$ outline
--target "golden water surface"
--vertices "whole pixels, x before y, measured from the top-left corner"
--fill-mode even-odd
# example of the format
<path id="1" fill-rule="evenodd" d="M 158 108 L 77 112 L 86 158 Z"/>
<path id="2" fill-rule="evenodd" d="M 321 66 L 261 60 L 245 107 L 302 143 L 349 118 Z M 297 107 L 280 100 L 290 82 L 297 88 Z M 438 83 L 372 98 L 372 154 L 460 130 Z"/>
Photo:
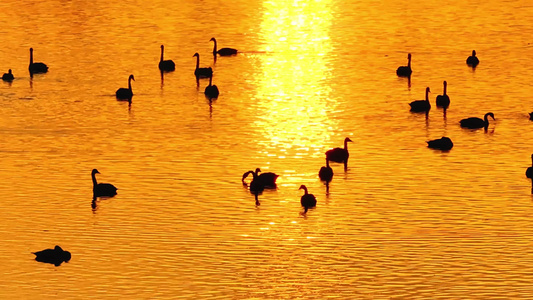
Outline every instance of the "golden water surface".
<path id="1" fill-rule="evenodd" d="M 533 123 L 527 117 L 532 110 L 533 47 L 532 4 L 528 1 L 371 1 L 321 0 L 309 1 L 186 1 L 141 0 L 111 1 L 6 1 L 0 2 L 0 74 L 12 69 L 16 79 L 12 83 L 0 82 L 0 189 L 2 196 L 0 208 L 0 298 L 5 299 L 445 299 L 531 299 L 533 295 L 533 203 L 530 180 L 524 174 L 533 154 Z M 340 164 L 332 164 L 335 174 L 328 191 L 317 175 L 328 149 L 341 146 L 345 137 L 351 137 L 348 171 Z M 241 182 L 242 173 L 257 168 L 279 174 L 278 188 L 259 195 L 260 206 Z M 195 52 L 200 53 L 200 66 L 211 66 L 221 95 L 211 103 L 202 94 L 209 81 L 194 79 Z M 30 253 L 57 245 L 72 253 L 72 260 L 59 266 L 36 262 Z M 91 169 L 99 169 L 98 181 L 112 183 L 119 188 L 117 197 L 92 201 Z M 458 122 L 465 117 L 481 117 L 490 110 L 496 117 L 487 130 L 463 130 Z M 422 98 L 428 85 L 433 106 L 428 115 L 409 113 L 409 102 Z M 302 215 L 299 185 L 305 184 L 318 199 L 317 207 Z M 426 140 L 449 136 L 456 146 L 448 153 L 427 149 Z M 29 48 L 34 47 L 35 60 L 48 64 L 50 72 L 29 77 Z M 165 58 L 176 62 L 176 71 L 161 76 L 158 66 L 160 44 L 165 44 Z M 213 59 L 211 37 L 217 37 L 219 47 L 238 48 L 239 55 Z M 115 100 L 115 90 L 126 87 L 129 74 L 134 74 L 132 103 Z M 452 106 L 445 112 L 433 105 L 446 79 Z M 396 77 L 396 67 L 407 64 L 407 54 L 412 52 L 412 79 Z M 474 48 L 481 62 L 475 71 L 464 63 Z"/>

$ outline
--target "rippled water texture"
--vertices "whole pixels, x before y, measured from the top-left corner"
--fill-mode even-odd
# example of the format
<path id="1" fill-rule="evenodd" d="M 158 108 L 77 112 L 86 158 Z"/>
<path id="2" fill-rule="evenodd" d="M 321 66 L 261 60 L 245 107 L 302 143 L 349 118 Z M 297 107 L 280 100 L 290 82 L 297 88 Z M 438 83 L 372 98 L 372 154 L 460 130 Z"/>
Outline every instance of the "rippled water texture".
<path id="1" fill-rule="evenodd" d="M 0 74 L 12 69 L 16 79 L 11 83 L 0 82 L 0 182 L 1 200 L 0 299 L 263 299 L 528 299 L 533 297 L 533 206 L 530 180 L 523 174 L 531 163 L 533 124 L 529 119 L 533 72 L 533 8 L 529 1 L 268 1 L 4 1 L 0 3 Z M 349 167 L 345 173 L 342 164 L 332 163 L 335 174 L 328 191 L 317 175 L 328 149 L 341 146 L 345 137 L 351 137 Z M 279 174 L 278 189 L 263 192 L 256 207 L 254 197 L 241 183 L 242 173 L 257 168 Z M 200 66 L 211 66 L 221 96 L 210 102 L 202 94 L 209 81 L 194 79 L 195 51 L 200 54 Z M 57 245 L 72 253 L 72 259 L 58 267 L 35 261 L 30 253 Z M 117 197 L 92 201 L 91 169 L 99 169 L 98 181 L 114 183 L 119 189 Z M 490 110 L 496 116 L 486 131 L 461 129 L 458 122 L 465 117 L 481 117 Z M 305 184 L 318 199 L 318 207 L 301 216 L 299 185 Z M 422 99 L 428 85 L 433 106 L 428 115 L 409 113 L 409 101 Z M 50 72 L 29 78 L 29 47 L 34 47 L 35 60 L 47 63 Z M 426 148 L 426 140 L 449 136 L 456 146 L 448 153 Z M 160 44 L 165 44 L 165 58 L 175 61 L 176 71 L 161 76 L 158 66 Z M 115 100 L 115 90 L 126 86 L 129 74 L 134 74 L 132 103 Z M 238 48 L 239 55 L 213 59 L 211 37 L 217 37 L 219 47 Z M 446 113 L 434 105 L 446 79 L 451 103 Z M 396 67 L 407 64 L 407 53 L 412 53 L 412 79 L 396 77 Z M 475 71 L 464 63 L 474 48 L 481 62 Z"/>

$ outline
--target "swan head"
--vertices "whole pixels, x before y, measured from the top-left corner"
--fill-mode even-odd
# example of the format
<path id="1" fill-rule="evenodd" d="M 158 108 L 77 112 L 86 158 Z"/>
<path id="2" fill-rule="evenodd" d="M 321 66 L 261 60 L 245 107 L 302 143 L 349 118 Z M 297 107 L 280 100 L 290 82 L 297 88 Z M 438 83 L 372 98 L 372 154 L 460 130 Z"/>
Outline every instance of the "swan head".
<path id="1" fill-rule="evenodd" d="M 216 42 L 216 39 L 213 37 L 209 40 L 212 41 Z"/>
<path id="2" fill-rule="evenodd" d="M 96 174 L 100 174 L 100 173 L 97 169 L 93 169 L 92 171 L 92 175 Z"/>
<path id="3" fill-rule="evenodd" d="M 164 45 L 161 45 L 160 48 L 163 49 L 164 49 Z"/>
<path id="4" fill-rule="evenodd" d="M 132 73 L 129 77 L 129 81 L 130 79 L 135 81 L 134 76 Z"/>
<path id="5" fill-rule="evenodd" d="M 33 48 L 30 48 L 30 53 L 32 53 L 33 52 Z"/>
<path id="6" fill-rule="evenodd" d="M 410 61 L 411 57 L 411 53 L 408 54 L 408 58 Z"/>
<path id="7" fill-rule="evenodd" d="M 199 57 L 199 55 L 200 54 L 196 53 L 192 56 L 195 57 Z"/>
<path id="8" fill-rule="evenodd" d="M 255 173 L 258 174 L 262 171 L 261 170 L 260 168 L 256 168 Z"/>
<path id="9" fill-rule="evenodd" d="M 350 138 L 346 137 L 345 140 L 345 142 L 353 142 Z"/>
<path id="10" fill-rule="evenodd" d="M 476 51 L 474 50 L 472 50 L 472 56 L 476 57 L 474 56 L 476 56 Z"/>
<path id="11" fill-rule="evenodd" d="M 428 86 L 426 89 L 426 93 L 431 93 L 430 89 Z"/>
<path id="12" fill-rule="evenodd" d="M 494 119 L 492 120 L 495 120 L 494 114 L 492 112 L 488 112 L 487 114 L 486 112 L 485 118 L 488 118 L 486 117 L 490 116 Z"/>
<path id="13" fill-rule="evenodd" d="M 302 189 L 307 190 L 306 186 L 305 185 L 301 185 L 299 188 L 299 190 Z"/>
<path id="14" fill-rule="evenodd" d="M 443 81 L 443 85 L 446 86 L 447 86 L 447 81 Z"/>

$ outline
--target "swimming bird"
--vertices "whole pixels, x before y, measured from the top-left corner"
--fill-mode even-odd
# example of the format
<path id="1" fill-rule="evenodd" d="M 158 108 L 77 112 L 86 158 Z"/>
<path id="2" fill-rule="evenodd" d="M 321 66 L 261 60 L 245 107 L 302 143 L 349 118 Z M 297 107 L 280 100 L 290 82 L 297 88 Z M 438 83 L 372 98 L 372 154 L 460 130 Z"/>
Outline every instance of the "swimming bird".
<path id="1" fill-rule="evenodd" d="M 53 249 L 46 249 L 41 251 L 35 252 L 31 252 L 36 256 L 35 259 L 36 261 L 54 264 L 54 265 L 58 266 L 63 262 L 68 262 L 71 258 L 71 253 L 68 251 L 64 251 L 60 246 L 56 245 Z"/>
<path id="2" fill-rule="evenodd" d="M 347 142 L 352 142 L 351 138 L 346 137 L 344 141 L 344 148 L 334 148 L 327 151 L 326 152 L 326 158 L 327 160 L 339 163 L 343 163 L 344 161 L 345 171 L 347 168 L 347 166 L 349 155 L 348 149 Z"/>
<path id="3" fill-rule="evenodd" d="M 474 49 L 472 52 L 472 55 L 468 57 L 466 61 L 467 65 L 474 67 L 475 67 L 479 64 L 479 60 L 476 56 L 476 52 Z"/>
<path id="4" fill-rule="evenodd" d="M 475 129 L 479 128 L 483 128 L 487 129 L 489 125 L 488 116 L 490 116 L 495 120 L 494 114 L 491 112 L 489 112 L 484 115 L 484 119 L 483 120 L 479 118 L 475 117 L 471 117 L 466 119 L 462 119 L 460 122 L 460 126 L 466 128 Z"/>
<path id="5" fill-rule="evenodd" d="M 10 70 L 9 68 L 8 73 L 4 73 L 2 77 L 2 80 L 7 81 L 12 81 L 14 80 L 14 76 L 13 76 L 11 68 Z"/>
<path id="6" fill-rule="evenodd" d="M 197 57 L 196 68 L 194 73 L 196 77 L 211 77 L 213 73 L 212 69 L 211 67 L 205 68 L 200 68 L 199 65 L 200 58 L 198 53 L 194 53 L 193 57 Z"/>
<path id="7" fill-rule="evenodd" d="M 309 194 L 308 191 L 307 187 L 305 185 L 301 185 L 299 189 L 303 189 L 304 190 L 304 194 L 301 198 L 301 206 L 305 208 L 304 215 L 308 210 L 310 208 L 316 207 L 317 201 L 314 195 L 313 194 Z"/>
<path id="8" fill-rule="evenodd" d="M 210 99 L 214 98 L 218 98 L 219 94 L 219 91 L 217 86 L 216 85 L 212 85 L 212 80 L 213 76 L 212 76 L 210 77 L 209 78 L 209 84 L 205 89 L 204 94 Z"/>
<path id="9" fill-rule="evenodd" d="M 429 111 L 431 107 L 429 99 L 430 88 L 428 86 L 426 89 L 426 99 L 424 100 L 417 100 L 410 103 L 412 113 L 413 112 L 427 112 Z"/>
<path id="10" fill-rule="evenodd" d="M 171 60 L 164 60 L 164 45 L 161 45 L 161 53 L 159 65 L 159 69 L 162 71 L 174 71 L 175 69 L 175 63 Z"/>
<path id="11" fill-rule="evenodd" d="M 401 66 L 396 69 L 397 76 L 409 77 L 412 73 L 411 64 L 411 55 L 409 52 L 408 57 L 408 65 L 406 66 Z"/>
<path id="12" fill-rule="evenodd" d="M 93 189 L 93 196 L 96 197 L 112 197 L 116 195 L 117 193 L 117 188 L 111 184 L 107 183 L 97 183 L 97 182 L 95 174 L 100 174 L 100 173 L 97 169 L 93 169 L 91 175 L 92 175 Z"/>
<path id="13" fill-rule="evenodd" d="M 526 173 L 526 177 L 529 178 L 533 179 L 533 154 L 531 155 L 532 161 L 532 166 L 527 168 Z"/>
<path id="14" fill-rule="evenodd" d="M 449 150 L 453 147 L 453 143 L 450 138 L 446 137 L 441 137 L 443 138 L 427 141 L 427 143 L 429 148 L 437 149 L 442 150 Z"/>
<path id="15" fill-rule="evenodd" d="M 446 108 L 450 105 L 450 101 L 449 97 L 446 93 L 447 87 L 447 82 L 445 81 L 443 81 L 443 87 L 444 85 L 443 91 L 443 95 L 438 95 L 436 98 L 436 103 L 437 107 L 441 107 Z"/>
<path id="16" fill-rule="evenodd" d="M 276 180 L 280 176 L 272 172 L 261 173 L 260 175 L 261 170 L 260 168 L 256 168 L 255 172 L 253 171 L 249 171 L 243 174 L 242 181 L 245 185 L 244 180 L 249 174 L 253 174 L 253 179 L 252 184 L 255 180 L 256 184 L 258 184 L 264 188 L 275 188 L 276 186 Z"/>
<path id="17" fill-rule="evenodd" d="M 326 181 L 327 182 L 331 181 L 334 174 L 332 169 L 329 165 L 329 161 L 326 157 L 326 166 L 321 167 L 319 171 L 319 177 L 322 181 Z"/>
<path id="18" fill-rule="evenodd" d="M 134 80 L 135 82 L 134 76 L 133 74 L 129 76 L 128 81 L 128 88 L 119 88 L 116 92 L 116 98 L 121 99 L 131 99 L 133 95 L 131 84 L 131 80 Z"/>
<path id="19" fill-rule="evenodd" d="M 244 173 L 242 177 L 242 181 L 243 185 L 247 185 L 245 181 L 244 181 L 250 173 L 251 174 L 253 175 L 253 178 L 249 185 L 250 192 L 256 193 L 260 193 L 261 192 L 265 189 L 265 185 L 262 181 L 258 179 L 257 173 L 253 171 L 248 171 Z"/>
<path id="20" fill-rule="evenodd" d="M 33 48 L 30 48 L 30 61 L 29 68 L 30 74 L 45 73 L 48 71 L 48 66 L 45 64 L 41 62 L 38 62 L 34 63 L 33 60 Z"/>
<path id="21" fill-rule="evenodd" d="M 237 49 L 231 48 L 222 48 L 218 50 L 217 49 L 217 42 L 215 38 L 213 37 L 209 40 L 214 42 L 213 54 L 215 57 L 217 53 L 221 56 L 227 56 L 236 55 L 238 51 Z"/>

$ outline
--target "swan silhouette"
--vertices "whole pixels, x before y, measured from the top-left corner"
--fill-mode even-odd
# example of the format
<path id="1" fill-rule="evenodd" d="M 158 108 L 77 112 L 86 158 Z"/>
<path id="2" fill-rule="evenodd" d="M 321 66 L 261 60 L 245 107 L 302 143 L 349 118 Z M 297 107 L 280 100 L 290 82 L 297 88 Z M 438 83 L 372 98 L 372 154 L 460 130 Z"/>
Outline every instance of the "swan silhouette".
<path id="1" fill-rule="evenodd" d="M 345 171 L 347 168 L 347 166 L 349 155 L 348 149 L 347 142 L 353 142 L 350 138 L 346 137 L 344 141 L 344 148 L 334 148 L 327 151 L 326 152 L 326 158 L 327 160 L 339 163 L 343 163 L 344 161 Z"/>
<path id="2" fill-rule="evenodd" d="M 213 76 L 209 77 L 209 84 L 205 89 L 204 93 L 209 99 L 218 98 L 219 94 L 219 91 L 217 86 L 216 85 L 212 85 L 212 80 Z"/>
<path id="3" fill-rule="evenodd" d="M 33 60 L 33 48 L 30 48 L 30 61 L 29 68 L 30 74 L 45 73 L 48 71 L 48 66 L 45 64 L 41 62 L 38 62 L 34 63 Z"/>
<path id="4" fill-rule="evenodd" d="M 329 161 L 326 157 L 326 166 L 321 167 L 319 171 L 319 178 L 323 181 L 329 182 L 331 181 L 334 174 L 332 169 L 329 165 Z"/>
<path id="5" fill-rule="evenodd" d="M 2 80 L 7 81 L 12 81 L 14 80 L 14 76 L 13 76 L 11 68 L 10 70 L 9 68 L 8 73 L 4 73 L 2 77 Z"/>
<path id="6" fill-rule="evenodd" d="M 249 171 L 243 174 L 242 181 L 245 185 L 244 181 L 249 174 L 253 174 L 253 179 L 251 184 L 250 187 L 255 180 L 255 184 L 257 184 L 263 187 L 263 188 L 267 187 L 268 188 L 275 188 L 276 186 L 276 181 L 279 176 L 280 175 L 274 174 L 276 173 L 269 172 L 258 174 L 262 171 L 261 170 L 260 168 L 256 168 L 255 172 L 253 171 Z"/>
<path id="7" fill-rule="evenodd" d="M 453 147 L 453 143 L 450 138 L 446 137 L 441 137 L 443 138 L 427 141 L 427 143 L 429 148 L 437 149 L 442 150 L 449 150 Z"/>
<path id="8" fill-rule="evenodd" d="M 238 51 L 237 49 L 231 48 L 222 48 L 218 50 L 217 49 L 217 42 L 215 38 L 213 37 L 209 40 L 214 42 L 213 54 L 215 57 L 218 53 L 221 56 L 227 56 L 236 55 Z"/>
<path id="9" fill-rule="evenodd" d="M 397 68 L 396 72 L 397 76 L 408 77 L 412 74 L 411 63 L 411 55 L 409 52 L 408 57 L 408 65 L 406 66 L 401 66 Z"/>
<path id="10" fill-rule="evenodd" d="M 533 112 L 530 112 L 529 115 L 529 119 L 533 121 Z"/>
<path id="11" fill-rule="evenodd" d="M 526 177 L 529 178 L 533 179 L 533 154 L 531 155 L 532 161 L 532 166 L 527 168 L 526 173 Z"/>
<path id="12" fill-rule="evenodd" d="M 213 73 L 212 69 L 211 67 L 205 68 L 200 68 L 199 65 L 200 57 L 198 53 L 194 53 L 193 57 L 197 57 L 196 66 L 195 72 L 194 73 L 196 77 L 211 77 Z"/>
<path id="13" fill-rule="evenodd" d="M 490 116 L 495 120 L 494 114 L 491 112 L 489 112 L 484 115 L 484 119 L 481 119 L 476 117 L 472 117 L 460 120 L 460 126 L 466 128 L 475 129 L 479 128 L 483 128 L 487 129 L 489 125 L 488 116 Z"/>
<path id="14" fill-rule="evenodd" d="M 31 252 L 36 256 L 35 259 L 36 261 L 54 264 L 54 265 L 58 266 L 62 263 L 64 262 L 68 262 L 71 258 L 71 253 L 68 251 L 64 251 L 60 246 L 56 245 L 53 249 L 46 249 L 41 251 L 35 252 Z"/>
<path id="15" fill-rule="evenodd" d="M 479 64 L 479 60 L 476 55 L 476 51 L 474 49 L 472 52 L 472 55 L 468 57 L 466 61 L 467 65 L 474 67 L 478 65 Z"/>
<path id="16" fill-rule="evenodd" d="M 93 189 L 93 196 L 96 197 L 112 197 L 116 195 L 117 193 L 117 188 L 111 184 L 107 183 L 97 183 L 97 182 L 95 174 L 100 174 L 100 173 L 97 169 L 93 169 L 91 175 L 92 175 Z"/>
<path id="17" fill-rule="evenodd" d="M 262 192 L 265 188 L 265 187 L 264 183 L 260 180 L 259 180 L 256 172 L 252 171 L 248 171 L 244 173 L 242 177 L 242 181 L 243 185 L 247 185 L 244 180 L 246 179 L 249 174 L 253 174 L 253 178 L 249 185 L 250 192 L 254 193 L 258 193 Z"/>
<path id="18" fill-rule="evenodd" d="M 438 95 L 436 98 L 436 103 L 437 107 L 441 107 L 446 108 L 450 105 L 450 101 L 449 97 L 446 93 L 447 89 L 447 82 L 445 81 L 443 81 L 443 95 Z"/>
<path id="19" fill-rule="evenodd" d="M 305 208 L 304 214 L 307 213 L 308 209 L 311 208 L 315 207 L 317 203 L 317 201 L 314 195 L 313 194 L 309 194 L 308 191 L 307 187 L 305 185 L 301 185 L 298 190 L 302 189 L 304 190 L 304 194 L 301 198 L 301 206 Z"/>
<path id="20" fill-rule="evenodd" d="M 430 110 L 431 106 L 429 99 L 430 88 L 428 87 L 426 88 L 425 97 L 427 99 L 423 100 L 418 100 L 414 101 L 409 104 L 412 112 L 427 112 Z"/>
<path id="21" fill-rule="evenodd" d="M 161 52 L 160 61 L 158 66 L 161 71 L 174 71 L 175 69 L 175 63 L 171 60 L 164 60 L 164 45 L 161 45 L 160 48 L 161 48 Z"/>
<path id="22" fill-rule="evenodd" d="M 135 82 L 134 76 L 133 74 L 129 76 L 128 81 L 128 88 L 119 88 L 116 92 L 116 98 L 121 99 L 131 99 L 133 95 L 131 84 L 131 80 L 134 80 Z"/>

